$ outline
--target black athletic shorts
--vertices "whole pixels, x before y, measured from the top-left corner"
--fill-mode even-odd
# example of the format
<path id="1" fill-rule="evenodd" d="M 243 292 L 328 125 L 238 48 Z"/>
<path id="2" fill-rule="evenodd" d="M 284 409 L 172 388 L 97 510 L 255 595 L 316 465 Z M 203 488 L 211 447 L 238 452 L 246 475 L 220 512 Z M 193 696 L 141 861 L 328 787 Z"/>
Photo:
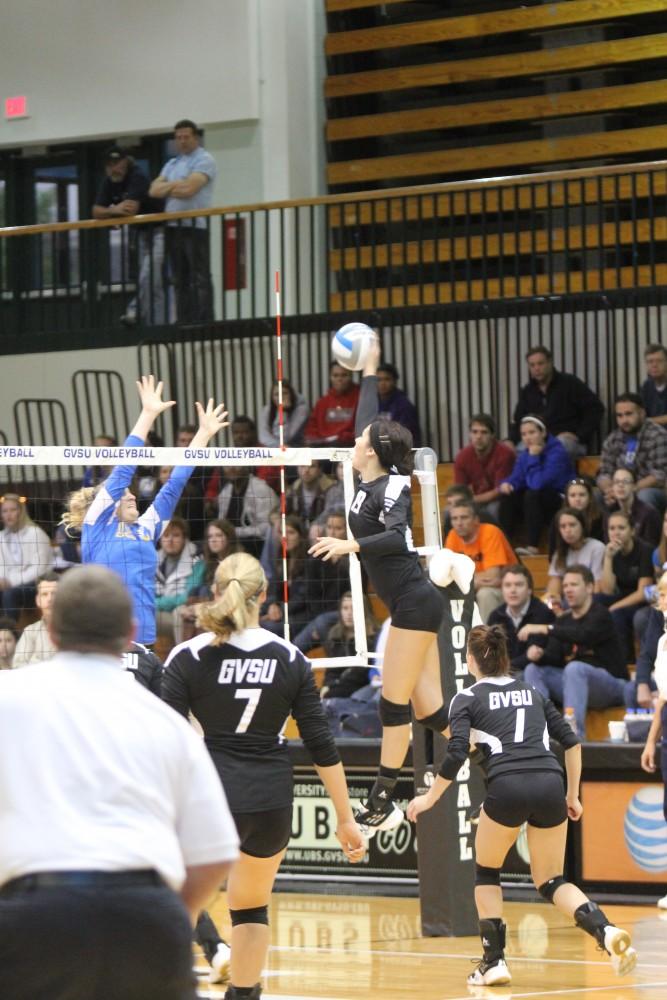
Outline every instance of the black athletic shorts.
<path id="1" fill-rule="evenodd" d="M 417 582 L 409 586 L 404 593 L 391 602 L 390 611 L 392 625 L 398 628 L 423 631 L 437 633 L 442 623 L 444 612 L 444 599 L 441 592 L 425 578 L 422 582 Z"/>
<path id="2" fill-rule="evenodd" d="M 521 771 L 499 775 L 490 779 L 486 796 L 483 804 L 484 812 L 494 821 L 506 827 L 520 827 L 525 821 L 536 828 L 550 828 L 560 825 L 567 817 L 564 780 L 561 773 L 554 771 Z"/>
<path id="3" fill-rule="evenodd" d="M 268 858 L 280 853 L 287 845 L 291 837 L 292 823 L 292 805 L 281 808 L 250 813 L 231 812 L 240 838 L 240 850 L 253 857 Z"/>

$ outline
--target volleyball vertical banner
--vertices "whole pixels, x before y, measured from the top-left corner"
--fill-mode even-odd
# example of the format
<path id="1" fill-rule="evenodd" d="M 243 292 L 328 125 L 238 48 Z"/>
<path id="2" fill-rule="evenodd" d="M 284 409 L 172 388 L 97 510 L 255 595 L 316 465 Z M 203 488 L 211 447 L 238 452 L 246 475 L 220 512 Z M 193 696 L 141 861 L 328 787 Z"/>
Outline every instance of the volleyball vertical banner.
<path id="1" fill-rule="evenodd" d="M 426 936 L 460 936 L 477 935 L 478 921 L 474 900 L 474 828 L 470 814 L 483 799 L 483 780 L 480 772 L 468 759 L 461 768 L 454 783 L 432 809 L 419 816 L 417 853 L 422 934 Z M 439 590 L 445 598 L 445 611 L 438 639 L 442 685 L 445 704 L 449 704 L 456 693 L 471 684 L 474 680 L 467 670 L 465 654 L 468 633 L 472 625 L 475 608 L 474 589 L 464 595 L 455 583 Z M 415 723 L 413 727 L 413 754 L 415 794 L 425 791 L 437 773 L 445 754 L 447 741 L 439 735 Z"/>

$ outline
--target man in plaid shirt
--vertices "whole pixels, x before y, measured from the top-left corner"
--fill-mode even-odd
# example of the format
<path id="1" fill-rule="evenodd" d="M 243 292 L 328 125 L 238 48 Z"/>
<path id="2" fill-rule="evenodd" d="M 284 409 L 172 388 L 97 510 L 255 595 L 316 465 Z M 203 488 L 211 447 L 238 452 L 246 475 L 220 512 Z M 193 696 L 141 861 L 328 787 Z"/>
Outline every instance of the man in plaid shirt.
<path id="1" fill-rule="evenodd" d="M 636 485 L 638 499 L 664 512 L 666 504 L 665 483 L 667 471 L 667 431 L 647 418 L 641 396 L 633 393 L 623 393 L 616 398 L 615 407 L 617 429 L 607 436 L 602 446 L 601 463 L 597 482 L 607 504 L 614 502 L 611 490 L 613 473 L 621 467 L 633 470 L 637 480 Z"/>

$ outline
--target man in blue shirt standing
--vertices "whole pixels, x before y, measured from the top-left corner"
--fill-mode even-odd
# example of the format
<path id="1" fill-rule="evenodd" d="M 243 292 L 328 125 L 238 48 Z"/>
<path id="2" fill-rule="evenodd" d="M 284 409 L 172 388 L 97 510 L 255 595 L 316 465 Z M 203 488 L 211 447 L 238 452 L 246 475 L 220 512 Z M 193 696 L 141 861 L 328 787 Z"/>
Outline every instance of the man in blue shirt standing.
<path id="1" fill-rule="evenodd" d="M 183 323 L 213 321 L 213 301 L 210 268 L 210 250 L 208 216 L 173 220 L 167 227 L 167 248 L 172 277 L 176 290 L 177 320 Z M 214 182 L 217 170 L 214 159 L 200 144 L 200 131 L 194 122 L 185 118 L 175 124 L 174 139 L 178 155 L 168 161 L 150 187 L 149 194 L 153 197 L 166 199 L 165 211 L 172 212 L 210 208 L 212 203 Z"/>

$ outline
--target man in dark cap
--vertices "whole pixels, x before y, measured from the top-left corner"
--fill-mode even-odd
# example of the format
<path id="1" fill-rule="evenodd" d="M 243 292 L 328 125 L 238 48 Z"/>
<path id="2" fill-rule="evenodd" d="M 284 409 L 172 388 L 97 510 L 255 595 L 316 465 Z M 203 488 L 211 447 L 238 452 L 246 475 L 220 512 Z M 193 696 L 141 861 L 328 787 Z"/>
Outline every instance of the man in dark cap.
<path id="1" fill-rule="evenodd" d="M 127 326 L 135 325 L 139 317 L 146 324 L 162 324 L 167 322 L 164 270 L 165 254 L 164 229 L 163 225 L 142 225 L 134 227 L 120 226 L 121 270 L 123 283 L 127 281 L 127 253 L 130 243 L 130 236 L 136 229 L 137 263 L 137 296 L 129 302 L 121 320 Z M 130 216 L 156 213 L 164 211 L 164 200 L 148 196 L 149 180 L 125 148 L 113 144 L 105 153 L 105 175 L 92 208 L 92 214 L 94 219 L 126 218 Z M 113 254 L 117 231 L 109 231 L 110 249 Z"/>

